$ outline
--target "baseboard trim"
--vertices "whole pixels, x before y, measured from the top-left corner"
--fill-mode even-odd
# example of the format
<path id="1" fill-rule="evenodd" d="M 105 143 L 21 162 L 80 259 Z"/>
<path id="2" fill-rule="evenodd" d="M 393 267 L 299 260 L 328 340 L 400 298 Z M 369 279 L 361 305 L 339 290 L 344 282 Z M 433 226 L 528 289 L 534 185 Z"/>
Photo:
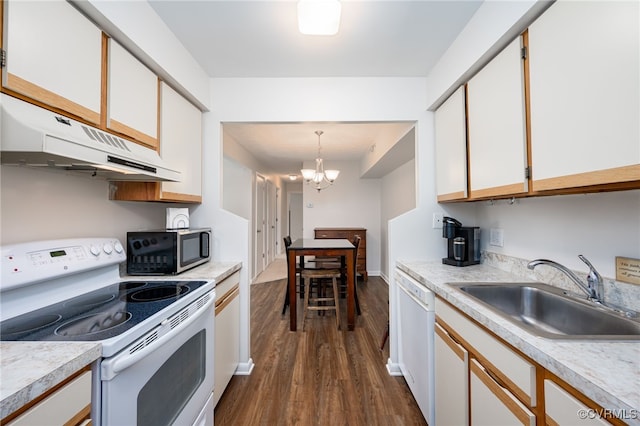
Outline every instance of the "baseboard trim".
<path id="1" fill-rule="evenodd" d="M 390 376 L 403 376 L 399 364 L 395 363 L 389 358 L 386 365 L 387 370 Z"/>
<path id="2" fill-rule="evenodd" d="M 251 358 L 245 363 L 239 363 L 234 374 L 235 375 L 250 375 L 255 365 L 252 359 Z"/>

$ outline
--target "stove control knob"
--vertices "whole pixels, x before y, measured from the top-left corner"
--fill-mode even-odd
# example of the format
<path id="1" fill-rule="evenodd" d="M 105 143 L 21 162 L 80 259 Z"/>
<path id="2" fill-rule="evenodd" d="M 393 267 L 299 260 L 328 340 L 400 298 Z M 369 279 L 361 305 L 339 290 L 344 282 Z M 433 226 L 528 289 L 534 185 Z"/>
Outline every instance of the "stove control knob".
<path id="1" fill-rule="evenodd" d="M 114 246 L 115 251 L 119 254 L 123 252 L 124 250 L 124 249 L 120 242 L 116 242 Z"/>
<path id="2" fill-rule="evenodd" d="M 113 251 L 113 246 L 110 244 L 108 243 L 103 245 L 103 250 L 106 254 L 110 255 Z"/>
<path id="3" fill-rule="evenodd" d="M 90 248 L 90 252 L 95 256 L 99 256 L 101 252 L 99 248 L 99 247 L 92 245 Z"/>

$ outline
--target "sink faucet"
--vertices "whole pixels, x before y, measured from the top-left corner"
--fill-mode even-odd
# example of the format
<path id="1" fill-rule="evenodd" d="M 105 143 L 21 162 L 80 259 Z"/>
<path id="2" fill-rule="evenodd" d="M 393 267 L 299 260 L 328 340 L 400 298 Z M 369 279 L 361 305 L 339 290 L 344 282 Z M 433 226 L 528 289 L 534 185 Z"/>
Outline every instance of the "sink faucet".
<path id="1" fill-rule="evenodd" d="M 554 267 L 564 273 L 582 290 L 587 294 L 589 300 L 600 303 L 603 303 L 603 280 L 601 276 L 584 255 L 577 256 L 590 268 L 589 272 L 586 278 L 587 281 L 586 285 L 570 270 L 563 265 L 553 261 L 545 259 L 537 259 L 532 261 L 527 264 L 527 267 L 532 270 L 537 266 L 543 264 Z"/>

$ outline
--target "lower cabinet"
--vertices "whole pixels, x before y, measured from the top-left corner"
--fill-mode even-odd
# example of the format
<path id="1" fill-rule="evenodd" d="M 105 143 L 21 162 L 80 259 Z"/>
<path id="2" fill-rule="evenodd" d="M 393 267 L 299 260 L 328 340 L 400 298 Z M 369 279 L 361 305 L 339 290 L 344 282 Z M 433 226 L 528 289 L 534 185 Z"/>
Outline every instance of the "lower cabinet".
<path id="1" fill-rule="evenodd" d="M 469 425 L 468 397 L 468 380 L 469 356 L 468 351 L 452 338 L 449 333 L 436 323 L 435 328 L 435 400 L 436 424 L 446 426 Z"/>
<path id="2" fill-rule="evenodd" d="M 240 307 L 239 296 L 239 271 L 216 285 L 215 329 L 214 366 L 214 381 L 213 404 L 216 405 L 236 370 L 239 362 Z"/>
<path id="3" fill-rule="evenodd" d="M 480 426 L 519 425 L 536 426 L 536 416 L 525 406 L 507 389 L 500 385 L 478 361 L 474 359 L 470 363 L 470 388 L 471 416 L 472 424 Z"/>
<path id="4" fill-rule="evenodd" d="M 435 416 L 437 425 L 509 426 L 514 425 L 543 426 L 627 424 L 612 415 L 605 420 L 596 416 L 605 410 L 580 392 L 487 330 L 441 298 L 436 297 L 435 366 Z"/>
<path id="5" fill-rule="evenodd" d="M 1 424 L 9 426 L 50 425 L 63 425 L 67 426 L 86 425 L 90 425 L 91 421 L 90 417 L 91 411 L 91 381 L 92 375 L 91 371 L 85 371 L 79 375 L 60 387 L 52 391 L 41 400 L 13 419 Z"/>
<path id="6" fill-rule="evenodd" d="M 544 387 L 546 406 L 546 424 L 552 426 L 569 424 L 577 426 L 582 425 L 605 425 L 610 424 L 598 418 L 592 418 L 595 412 L 585 405 L 580 401 L 553 382 L 548 379 L 544 381 Z"/>

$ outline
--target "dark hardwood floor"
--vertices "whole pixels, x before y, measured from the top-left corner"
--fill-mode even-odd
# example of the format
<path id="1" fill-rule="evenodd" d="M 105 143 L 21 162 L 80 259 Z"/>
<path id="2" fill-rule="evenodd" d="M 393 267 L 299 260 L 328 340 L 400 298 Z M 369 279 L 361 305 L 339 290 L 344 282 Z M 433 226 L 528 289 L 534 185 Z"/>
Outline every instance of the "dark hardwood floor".
<path id="1" fill-rule="evenodd" d="M 403 378 L 390 376 L 385 367 L 389 356 L 388 343 L 382 352 L 379 348 L 388 318 L 388 286 L 380 277 L 369 277 L 368 283 L 358 282 L 358 294 L 363 314 L 357 317 L 355 331 L 337 330 L 333 313 L 322 316 L 310 312 L 303 331 L 289 332 L 289 312 L 281 316 L 286 280 L 251 285 L 251 353 L 255 366 L 251 376 L 234 376 L 215 409 L 215 426 L 241 425 L 427 425 Z M 341 300 L 341 323 L 346 325 L 345 301 Z"/>

